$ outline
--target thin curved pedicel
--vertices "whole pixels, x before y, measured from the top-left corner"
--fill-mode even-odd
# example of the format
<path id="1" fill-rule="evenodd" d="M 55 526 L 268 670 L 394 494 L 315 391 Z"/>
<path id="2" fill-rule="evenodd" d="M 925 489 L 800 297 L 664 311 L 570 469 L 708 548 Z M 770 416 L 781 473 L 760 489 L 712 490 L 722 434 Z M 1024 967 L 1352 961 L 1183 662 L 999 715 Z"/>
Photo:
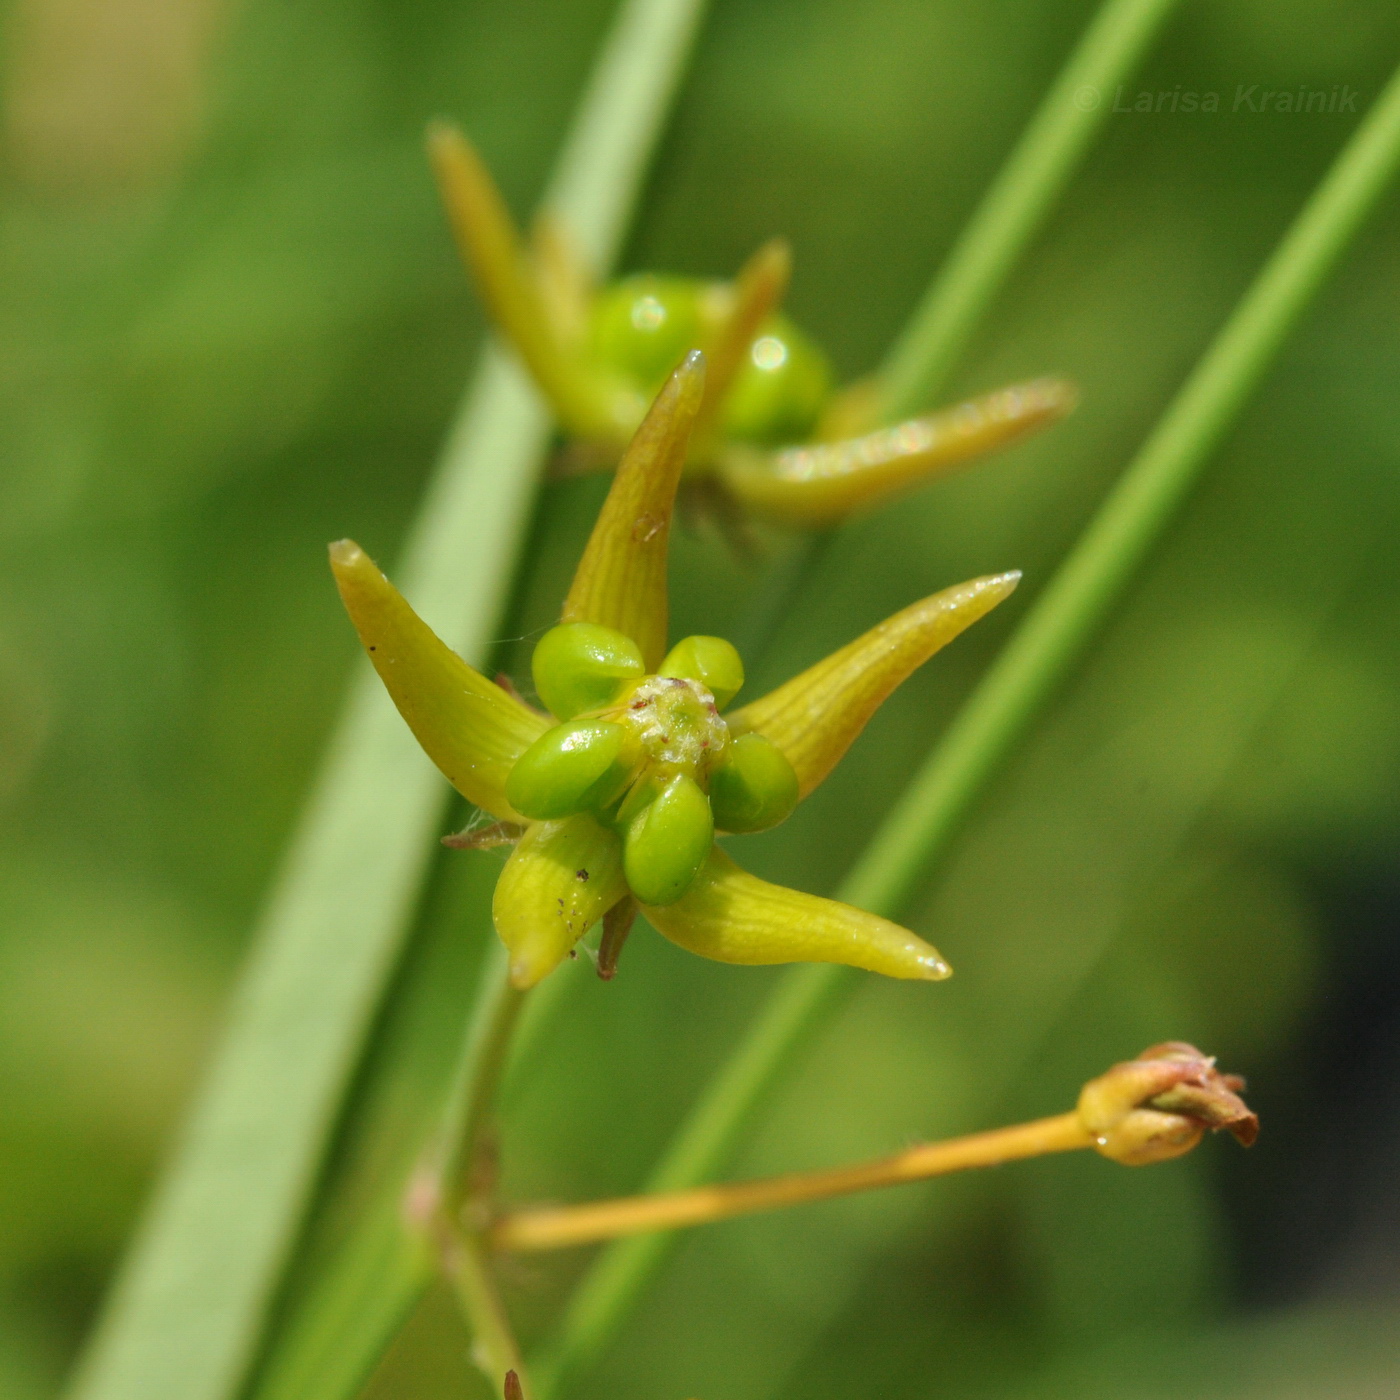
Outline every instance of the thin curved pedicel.
<path id="1" fill-rule="evenodd" d="M 722 517 L 732 504 L 794 525 L 824 526 L 1050 425 L 1073 408 L 1076 392 L 1061 380 L 1038 380 L 1000 390 L 931 416 L 881 425 L 879 385 L 866 381 L 832 393 L 826 357 L 777 312 L 791 267 L 786 243 L 776 239 L 758 250 L 730 285 L 677 277 L 630 279 L 654 284 L 634 309 L 666 310 L 656 298 L 676 297 L 669 309 L 685 321 L 683 306 L 709 309 L 692 319 L 694 344 L 711 356 L 711 378 L 689 454 L 688 474 L 709 491 L 710 508 Z M 492 317 L 530 369 L 572 443 L 560 459 L 561 468 L 573 473 L 610 466 L 639 420 L 654 386 L 589 343 L 590 317 L 604 304 L 614 309 L 626 282 L 599 290 L 570 248 L 567 231 L 548 219 L 537 225 L 527 251 L 484 164 L 461 132 L 437 123 L 428 134 L 432 159 L 460 248 Z"/>
<path id="2" fill-rule="evenodd" d="M 1018 571 L 975 579 L 945 590 L 906 608 L 788 682 L 729 716 L 730 727 L 736 735 L 755 730 L 770 739 L 786 756 L 798 774 L 801 797 L 805 797 L 822 782 L 885 699 L 919 666 L 1009 595 L 1021 579 Z"/>
<path id="3" fill-rule="evenodd" d="M 452 784 L 469 801 L 505 821 L 521 820 L 504 795 L 507 776 L 524 752 L 551 727 L 552 722 L 473 669 L 438 638 L 357 544 L 344 539 L 329 546 L 331 567 L 344 605 L 374 666 L 394 702 L 423 749 Z"/>
<path id="4" fill-rule="evenodd" d="M 766 882 L 743 870 L 717 846 L 691 888 L 680 900 L 659 909 L 643 905 L 645 916 L 667 938 L 690 951 L 717 961 L 758 966 L 799 961 L 841 963 L 900 979 L 943 980 L 952 970 L 933 947 L 905 928 L 855 907 Z"/>
<path id="5" fill-rule="evenodd" d="M 1009 445 L 1063 418 L 1078 400 L 1074 387 L 1065 380 L 1046 378 L 1002 389 L 947 410 L 841 441 L 799 445 L 767 453 L 736 445 L 728 447 L 717 459 L 718 476 L 733 495 L 753 510 L 778 518 L 814 525 L 829 525 L 860 508 L 879 503 L 907 489 Z"/>
<path id="6" fill-rule="evenodd" d="M 629 636 L 640 646 L 648 671 L 654 671 L 666 653 L 668 608 L 666 575 L 669 534 L 676 490 L 684 467 L 688 440 L 704 391 L 705 356 L 693 350 L 665 384 L 624 455 L 571 586 L 563 611 L 563 621 L 598 623 Z"/>

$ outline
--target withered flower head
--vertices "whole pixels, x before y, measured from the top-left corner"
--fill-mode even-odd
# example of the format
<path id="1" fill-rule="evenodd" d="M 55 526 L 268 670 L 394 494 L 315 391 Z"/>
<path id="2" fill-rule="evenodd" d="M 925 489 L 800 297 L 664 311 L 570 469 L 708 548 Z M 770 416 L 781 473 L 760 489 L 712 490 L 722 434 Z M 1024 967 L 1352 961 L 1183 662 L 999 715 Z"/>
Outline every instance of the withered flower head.
<path id="1" fill-rule="evenodd" d="M 1078 1105 L 1079 1116 L 1100 1154 L 1125 1165 L 1145 1165 L 1182 1155 L 1194 1148 L 1207 1130 L 1228 1129 L 1244 1147 L 1252 1144 L 1258 1133 L 1258 1119 L 1239 1096 L 1246 1084 L 1239 1076 L 1220 1074 L 1213 1059 L 1185 1042 L 1168 1042 L 1146 1049 L 1136 1060 L 1121 1063 L 1083 1088 Z"/>

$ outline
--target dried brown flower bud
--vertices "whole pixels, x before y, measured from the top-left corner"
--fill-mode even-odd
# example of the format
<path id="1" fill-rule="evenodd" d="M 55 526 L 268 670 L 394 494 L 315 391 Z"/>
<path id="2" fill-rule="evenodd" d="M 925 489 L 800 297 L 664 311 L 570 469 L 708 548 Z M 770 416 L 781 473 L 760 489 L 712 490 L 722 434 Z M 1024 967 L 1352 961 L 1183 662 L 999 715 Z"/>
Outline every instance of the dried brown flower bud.
<path id="1" fill-rule="evenodd" d="M 523 1400 L 523 1390 L 521 1382 L 517 1373 L 513 1368 L 505 1373 L 503 1389 L 504 1400 Z"/>
<path id="2" fill-rule="evenodd" d="M 1227 1129 L 1246 1147 L 1257 1137 L 1258 1119 L 1239 1096 L 1245 1081 L 1216 1071 L 1214 1058 L 1183 1042 L 1168 1042 L 1146 1049 L 1138 1059 L 1117 1065 L 1106 1074 L 1086 1084 L 1077 1103 L 1080 1118 L 1100 1154 L 1125 1165 L 1144 1165 L 1180 1156 L 1194 1148 L 1208 1130 Z"/>

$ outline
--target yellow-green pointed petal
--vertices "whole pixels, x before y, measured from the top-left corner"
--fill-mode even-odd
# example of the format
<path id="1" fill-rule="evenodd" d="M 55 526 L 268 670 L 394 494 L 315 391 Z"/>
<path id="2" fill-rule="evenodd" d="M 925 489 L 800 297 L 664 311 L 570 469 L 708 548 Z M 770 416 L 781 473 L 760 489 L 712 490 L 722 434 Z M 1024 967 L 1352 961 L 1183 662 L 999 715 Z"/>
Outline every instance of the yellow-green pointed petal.
<path id="1" fill-rule="evenodd" d="M 607 436 L 615 429 L 606 408 L 607 396 L 561 342 L 511 216 L 491 175 L 473 146 L 456 127 L 440 122 L 429 126 L 428 150 L 458 246 L 493 321 L 517 351 L 562 423 L 574 434 L 588 437 Z"/>
<path id="2" fill-rule="evenodd" d="M 765 735 L 783 752 L 797 772 L 802 797 L 807 796 L 828 774 L 889 694 L 925 661 L 1011 593 L 1020 580 L 1018 572 L 974 579 L 913 604 L 762 698 L 728 716 L 734 734 L 755 731 Z"/>
<path id="3" fill-rule="evenodd" d="M 776 238 L 759 248 L 740 271 L 734 282 L 732 302 L 723 324 L 713 337 L 708 350 L 709 368 L 705 392 L 697 423 L 697 434 L 704 436 L 714 426 L 728 392 L 762 326 L 776 310 L 786 291 L 791 274 L 791 250 L 785 239 Z"/>
<path id="4" fill-rule="evenodd" d="M 667 549 L 675 494 L 685 460 L 690 433 L 703 392 L 705 358 L 698 351 L 690 353 L 660 392 L 625 453 L 574 578 L 562 615 L 565 622 L 590 622 L 609 627 L 633 639 L 641 649 L 648 671 L 654 670 L 666 652 L 667 620 Z"/>
<path id="5" fill-rule="evenodd" d="M 748 506 L 776 518 L 808 525 L 830 524 L 859 509 L 938 476 L 966 462 L 1002 448 L 1061 419 L 1073 407 L 1077 397 L 1073 386 L 1060 379 L 1044 379 L 1005 388 L 948 410 L 842 441 L 796 446 L 769 453 L 738 447 L 727 449 L 718 463 L 720 476 L 731 492 Z"/>
<path id="6" fill-rule="evenodd" d="M 676 902 L 661 908 L 643 906 L 647 919 L 667 938 L 692 952 L 722 962 L 751 965 L 797 962 L 834 962 L 904 979 L 940 980 L 950 975 L 950 968 L 933 947 L 908 930 L 852 906 L 765 882 L 741 869 L 717 846 L 687 893 Z"/>
<path id="7" fill-rule="evenodd" d="M 567 351 L 580 347 L 586 334 L 590 303 L 596 291 L 595 280 L 566 224 L 554 211 L 545 208 L 536 215 L 531 228 L 530 244 L 531 258 L 541 299 L 558 341 Z"/>
<path id="8" fill-rule="evenodd" d="M 534 986 L 564 959 L 579 938 L 628 892 L 622 870 L 620 839 L 587 814 L 579 814 L 562 820 L 531 824 L 504 867 L 493 897 L 493 917 L 498 935 L 509 951 L 511 983 L 522 989 Z"/>
<path id="9" fill-rule="evenodd" d="M 434 634 L 356 543 L 344 539 L 330 546 L 331 565 L 342 599 L 369 657 L 395 704 L 426 753 L 465 798 L 505 821 L 520 820 L 505 795 L 505 780 L 519 758 L 552 724 L 468 665 Z"/>

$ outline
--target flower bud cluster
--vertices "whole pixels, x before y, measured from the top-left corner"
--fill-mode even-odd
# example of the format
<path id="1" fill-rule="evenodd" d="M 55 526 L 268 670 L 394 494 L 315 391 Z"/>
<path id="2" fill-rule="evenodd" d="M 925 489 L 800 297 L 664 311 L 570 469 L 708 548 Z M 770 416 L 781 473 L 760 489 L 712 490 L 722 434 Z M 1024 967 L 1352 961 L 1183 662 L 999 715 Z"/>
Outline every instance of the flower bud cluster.
<path id="1" fill-rule="evenodd" d="M 515 809 L 530 820 L 554 820 L 586 812 L 621 837 L 624 875 L 630 892 L 646 906 L 674 904 L 690 888 L 710 852 L 715 830 L 750 833 L 776 825 L 789 815 L 798 801 L 799 781 L 791 763 L 770 740 L 757 733 L 734 736 L 720 713 L 743 685 L 743 664 L 731 644 L 717 637 L 689 636 L 670 650 L 655 674 L 647 674 L 639 648 L 624 634 L 597 624 L 571 621 L 549 630 L 537 645 L 532 662 L 536 690 L 559 723 L 539 737 L 519 758 L 506 780 L 506 794 Z"/>
<path id="2" fill-rule="evenodd" d="M 693 346 L 714 344 L 734 311 L 735 291 L 730 283 L 642 273 L 601 288 L 592 304 L 588 342 L 598 364 L 617 374 L 649 402 L 681 357 Z M 833 377 L 827 356 L 786 316 L 775 311 L 761 322 L 734 377 L 723 406 L 720 426 L 726 438 L 766 447 L 807 439 L 814 431 L 833 393 Z"/>

